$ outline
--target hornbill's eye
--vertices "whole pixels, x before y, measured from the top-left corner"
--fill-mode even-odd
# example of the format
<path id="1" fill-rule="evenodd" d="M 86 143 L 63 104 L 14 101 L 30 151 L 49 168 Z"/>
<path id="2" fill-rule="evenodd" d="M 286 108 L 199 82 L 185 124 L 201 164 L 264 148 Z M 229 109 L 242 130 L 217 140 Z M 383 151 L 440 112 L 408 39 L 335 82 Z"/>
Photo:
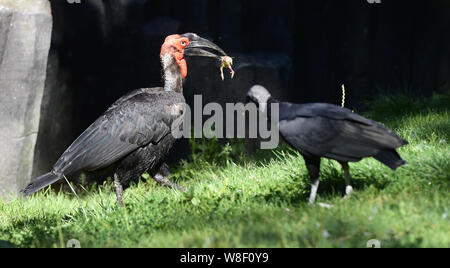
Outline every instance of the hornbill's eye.
<path id="1" fill-rule="evenodd" d="M 186 41 L 181 41 L 181 45 L 184 46 L 186 46 Z"/>

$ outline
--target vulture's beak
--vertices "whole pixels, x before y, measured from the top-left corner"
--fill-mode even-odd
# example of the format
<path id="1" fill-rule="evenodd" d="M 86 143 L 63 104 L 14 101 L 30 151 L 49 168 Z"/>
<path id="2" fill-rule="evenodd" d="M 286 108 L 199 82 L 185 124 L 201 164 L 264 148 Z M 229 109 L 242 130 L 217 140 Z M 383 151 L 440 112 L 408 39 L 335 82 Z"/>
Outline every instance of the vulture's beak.
<path id="1" fill-rule="evenodd" d="M 190 41 L 189 45 L 184 49 L 184 55 L 187 56 L 209 57 L 214 58 L 221 59 L 223 57 L 228 55 L 218 46 L 212 42 L 206 39 L 202 38 L 196 34 L 192 33 L 182 34 L 183 37 L 187 37 Z"/>

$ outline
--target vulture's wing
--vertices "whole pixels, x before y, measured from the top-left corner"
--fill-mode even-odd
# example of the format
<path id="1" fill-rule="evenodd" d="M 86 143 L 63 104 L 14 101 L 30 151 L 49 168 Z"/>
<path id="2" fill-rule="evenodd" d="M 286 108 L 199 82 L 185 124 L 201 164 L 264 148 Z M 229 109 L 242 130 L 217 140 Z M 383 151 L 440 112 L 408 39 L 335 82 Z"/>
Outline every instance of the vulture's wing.
<path id="1" fill-rule="evenodd" d="M 374 121 L 371 120 L 352 112 L 351 110 L 336 105 L 324 103 L 300 104 L 295 104 L 283 102 L 280 105 L 280 120 L 290 120 L 294 119 L 298 117 L 302 117 L 306 118 L 319 116 L 321 117 L 338 120 L 347 120 L 357 122 L 361 124 L 369 125 L 373 125 Z"/>
<path id="2" fill-rule="evenodd" d="M 363 117 L 348 110 L 335 105 L 327 104 L 296 104 L 282 103 L 280 106 L 280 131 L 285 140 L 300 151 L 305 153 L 346 162 L 358 161 L 365 157 L 375 156 L 380 150 L 393 149 L 408 144 L 394 132 L 382 124 Z"/>
<path id="3" fill-rule="evenodd" d="M 54 171 L 66 174 L 82 170 L 93 171 L 107 167 L 131 153 L 140 147 L 153 143 L 156 144 L 164 137 L 171 134 L 172 123 L 182 115 L 177 112 L 176 106 L 181 109 L 185 101 L 182 95 L 174 92 L 155 91 L 138 92 L 120 100 L 113 105 L 110 109 L 96 121 L 68 148 L 58 161 L 54 167 Z"/>

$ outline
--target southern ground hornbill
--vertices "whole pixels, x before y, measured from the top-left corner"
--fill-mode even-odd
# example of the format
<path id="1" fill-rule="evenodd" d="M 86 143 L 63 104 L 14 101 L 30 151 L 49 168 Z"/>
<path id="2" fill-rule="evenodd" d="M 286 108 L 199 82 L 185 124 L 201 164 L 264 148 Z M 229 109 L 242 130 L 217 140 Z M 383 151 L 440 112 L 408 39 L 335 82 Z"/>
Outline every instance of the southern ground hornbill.
<path id="1" fill-rule="evenodd" d="M 187 64 L 184 56 L 190 56 L 211 57 L 221 59 L 227 55 L 217 45 L 192 33 L 181 35 L 172 35 L 167 37 L 161 49 L 161 59 L 164 76 L 164 87 L 134 90 L 117 101 L 84 132 L 63 154 L 54 166 L 51 172 L 37 178 L 30 183 L 22 192 L 25 196 L 30 195 L 68 176 L 76 175 L 82 172 L 91 175 L 104 176 L 108 174 L 113 176 L 118 203 L 122 206 L 123 186 L 127 187 L 131 181 L 137 180 L 147 171 L 153 174 L 156 181 L 166 186 L 180 188 L 166 178 L 168 169 L 163 163 L 164 158 L 168 153 L 175 141 L 171 131 L 172 124 L 183 115 L 185 100 L 183 96 L 183 83 L 187 75 Z"/>
<path id="2" fill-rule="evenodd" d="M 271 113 L 271 104 L 279 104 L 279 130 L 281 135 L 287 143 L 299 151 L 305 160 L 306 165 L 311 181 L 310 204 L 315 203 L 319 182 L 320 163 L 322 157 L 339 161 L 342 166 L 345 174 L 346 184 L 346 196 L 350 195 L 353 191 L 348 162 L 356 162 L 368 157 L 372 157 L 394 170 L 406 163 L 395 150 L 409 143 L 381 123 L 368 119 L 339 106 L 324 103 L 298 104 L 276 101 L 263 86 L 253 86 L 247 96 L 249 100 L 257 104 L 261 112 Z"/>

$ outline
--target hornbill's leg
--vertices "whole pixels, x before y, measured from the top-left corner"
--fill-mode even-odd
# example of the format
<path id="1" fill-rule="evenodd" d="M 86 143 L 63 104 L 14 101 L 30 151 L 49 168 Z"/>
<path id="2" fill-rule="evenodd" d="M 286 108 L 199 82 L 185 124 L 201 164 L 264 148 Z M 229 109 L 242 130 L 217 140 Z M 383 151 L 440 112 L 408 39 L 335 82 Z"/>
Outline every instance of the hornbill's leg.
<path id="1" fill-rule="evenodd" d="M 116 195 L 117 201 L 120 207 L 123 207 L 123 187 L 121 183 L 117 174 L 116 172 L 114 175 L 114 184 Z"/>
<path id="2" fill-rule="evenodd" d="M 346 162 L 341 162 L 342 167 L 344 171 L 345 180 L 346 184 L 346 188 L 345 193 L 347 199 L 353 192 L 353 188 L 351 184 L 351 177 L 349 169 L 349 164 Z"/>
<path id="3" fill-rule="evenodd" d="M 177 184 L 172 182 L 167 178 L 171 173 L 167 165 L 168 164 L 163 163 L 158 171 L 153 177 L 154 180 L 161 185 L 166 187 L 176 189 L 180 191 L 186 191 L 183 187 Z"/>

